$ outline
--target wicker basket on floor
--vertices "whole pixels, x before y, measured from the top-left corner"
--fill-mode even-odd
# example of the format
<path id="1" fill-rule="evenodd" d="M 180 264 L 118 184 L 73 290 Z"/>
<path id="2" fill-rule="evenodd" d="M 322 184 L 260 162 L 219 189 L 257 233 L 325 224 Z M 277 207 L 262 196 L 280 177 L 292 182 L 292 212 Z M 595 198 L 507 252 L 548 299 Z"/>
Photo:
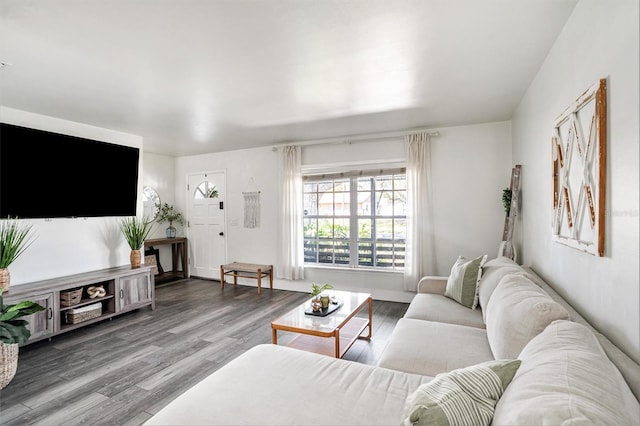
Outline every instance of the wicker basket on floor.
<path id="1" fill-rule="evenodd" d="M 0 390 L 6 387 L 14 377 L 17 369 L 19 346 L 17 343 L 11 344 L 0 343 Z"/>
<path id="2" fill-rule="evenodd" d="M 60 292 L 60 302 L 61 306 L 65 307 L 72 306 L 76 304 L 80 303 L 82 296 L 83 288 L 73 290 Z"/>

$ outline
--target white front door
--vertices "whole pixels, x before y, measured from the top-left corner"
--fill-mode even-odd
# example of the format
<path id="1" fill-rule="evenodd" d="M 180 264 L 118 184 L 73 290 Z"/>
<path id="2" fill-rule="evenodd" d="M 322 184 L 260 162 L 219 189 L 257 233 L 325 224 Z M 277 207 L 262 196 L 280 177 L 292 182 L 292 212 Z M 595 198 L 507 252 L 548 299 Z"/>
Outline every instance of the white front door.
<path id="1" fill-rule="evenodd" d="M 204 173 L 188 175 L 188 187 L 187 191 L 188 201 L 188 229 L 192 264 L 190 275 L 210 279 L 219 279 L 220 264 L 226 264 L 226 242 L 225 238 L 226 222 L 225 208 L 226 174 L 224 170 Z"/>

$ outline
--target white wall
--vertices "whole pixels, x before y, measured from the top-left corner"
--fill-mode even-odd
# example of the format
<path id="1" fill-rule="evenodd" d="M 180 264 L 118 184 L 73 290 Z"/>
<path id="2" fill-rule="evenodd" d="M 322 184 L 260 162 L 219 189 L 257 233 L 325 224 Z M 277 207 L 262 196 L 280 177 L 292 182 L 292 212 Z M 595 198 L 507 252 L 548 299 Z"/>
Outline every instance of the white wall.
<path id="1" fill-rule="evenodd" d="M 447 275 L 458 255 L 475 256 L 485 253 L 494 258 L 501 238 L 504 215 L 501 202 L 502 189 L 509 185 L 511 166 L 511 127 L 509 121 L 467 126 L 440 128 L 440 136 L 432 139 L 434 200 L 437 256 L 437 274 Z M 175 173 L 177 191 L 175 196 L 176 204 L 182 211 L 186 211 L 186 175 L 192 173 L 220 170 L 226 170 L 227 186 L 227 262 L 234 261 L 277 264 L 278 218 L 278 157 L 280 153 L 269 148 L 258 148 L 177 158 Z M 338 288 L 371 292 L 377 299 L 409 301 L 413 294 L 402 291 L 402 274 L 389 272 L 373 272 L 319 268 L 306 268 L 304 281 L 275 280 L 275 287 L 308 292 L 311 282 L 332 283 Z M 399 140 L 395 142 L 361 142 L 348 145 L 313 145 L 303 147 L 303 166 L 361 162 L 402 160 L 404 156 L 404 143 Z M 254 229 L 243 229 L 243 191 L 252 176 L 261 191 L 261 227 Z M 243 281 L 250 285 L 255 285 L 255 280 Z"/>
<path id="2" fill-rule="evenodd" d="M 523 165 L 522 186 L 523 208 L 519 245 L 524 261 L 543 277 L 598 329 L 616 343 L 634 359 L 640 362 L 639 218 L 639 57 L 638 0 L 599 1 L 595 0 L 582 0 L 577 6 L 517 109 L 513 121 L 514 161 Z M 551 241 L 551 225 L 552 217 L 550 136 L 554 119 L 582 93 L 601 78 L 608 79 L 608 138 L 605 257 L 595 257 Z"/>
<path id="3" fill-rule="evenodd" d="M 106 218 L 45 219 L 23 220 L 32 224 L 35 237 L 33 244 L 9 267 L 12 286 L 39 280 L 69 275 L 88 271 L 129 264 L 130 250 L 118 227 L 118 218 Z M 106 129 L 4 107 L 0 107 L 0 121 L 7 123 L 134 147 L 142 149 L 143 143 L 142 137 Z M 139 196 L 137 209 L 141 212 L 142 202 Z M 28 159 L 25 159 L 25 170 L 29 167 Z M 140 155 L 140 170 L 142 170 L 142 155 Z M 142 185 L 139 181 L 138 193 L 140 194 Z M 31 174 L 38 170 L 29 170 Z"/>
<path id="4" fill-rule="evenodd" d="M 151 187 L 157 192 L 160 199 L 160 203 L 174 204 L 176 191 L 175 182 L 175 157 L 143 152 L 144 163 L 142 179 L 142 185 Z M 160 262 L 165 272 L 172 270 L 171 248 L 170 244 L 156 247 L 160 250 Z M 155 223 L 150 238 L 165 238 L 168 222 L 163 224 Z M 182 225 L 175 223 L 174 225 L 177 230 L 177 236 L 185 236 L 185 231 Z"/>

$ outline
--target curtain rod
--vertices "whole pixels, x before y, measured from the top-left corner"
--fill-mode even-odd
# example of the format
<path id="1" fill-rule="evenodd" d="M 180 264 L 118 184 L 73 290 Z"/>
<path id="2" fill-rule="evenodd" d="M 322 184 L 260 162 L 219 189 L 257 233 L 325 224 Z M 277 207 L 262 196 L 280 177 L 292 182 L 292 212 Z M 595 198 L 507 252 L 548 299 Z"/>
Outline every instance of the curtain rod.
<path id="1" fill-rule="evenodd" d="M 414 129 L 414 130 L 380 133 L 355 135 L 311 140 L 283 143 L 272 145 L 273 151 L 281 147 L 294 145 L 297 146 L 305 146 L 327 144 L 336 144 L 361 142 L 372 141 L 395 140 L 401 137 L 411 134 L 423 132 L 427 132 L 432 137 L 436 137 L 440 136 L 439 131 L 428 132 L 431 129 Z"/>

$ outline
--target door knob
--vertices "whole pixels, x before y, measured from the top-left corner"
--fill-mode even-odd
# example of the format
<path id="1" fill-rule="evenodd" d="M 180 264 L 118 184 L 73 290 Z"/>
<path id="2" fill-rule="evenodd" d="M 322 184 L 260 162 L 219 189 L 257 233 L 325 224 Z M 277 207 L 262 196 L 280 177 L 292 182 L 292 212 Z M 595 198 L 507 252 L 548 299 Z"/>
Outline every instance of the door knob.
<path id="1" fill-rule="evenodd" d="M 220 232 L 219 234 L 220 236 L 224 236 L 224 232 Z"/>

